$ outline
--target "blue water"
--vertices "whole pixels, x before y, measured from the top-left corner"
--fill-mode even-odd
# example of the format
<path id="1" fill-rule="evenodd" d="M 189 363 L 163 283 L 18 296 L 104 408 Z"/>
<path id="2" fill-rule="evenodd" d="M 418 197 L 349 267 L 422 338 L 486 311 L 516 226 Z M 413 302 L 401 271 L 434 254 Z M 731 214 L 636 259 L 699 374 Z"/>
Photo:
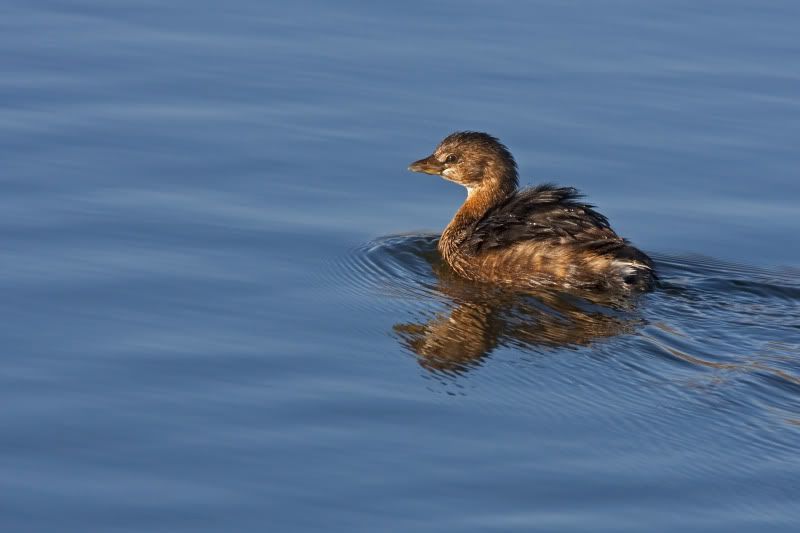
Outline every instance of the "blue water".
<path id="1" fill-rule="evenodd" d="M 4 302 L 0 312 L 0 530 L 5 531 L 640 531 L 795 531 L 800 520 L 800 156 L 800 6 L 795 2 L 405 2 L 387 6 L 371 2 L 8 1 L 0 9 L 0 233 L 0 286 Z M 449 277 L 435 250 L 435 237 L 462 201 L 464 190 L 437 178 L 407 173 L 408 163 L 428 154 L 443 135 L 458 129 L 484 130 L 500 137 L 516 155 L 524 184 L 551 180 L 581 188 L 622 234 L 655 257 L 663 287 L 625 310 L 574 300 L 499 296 Z"/>

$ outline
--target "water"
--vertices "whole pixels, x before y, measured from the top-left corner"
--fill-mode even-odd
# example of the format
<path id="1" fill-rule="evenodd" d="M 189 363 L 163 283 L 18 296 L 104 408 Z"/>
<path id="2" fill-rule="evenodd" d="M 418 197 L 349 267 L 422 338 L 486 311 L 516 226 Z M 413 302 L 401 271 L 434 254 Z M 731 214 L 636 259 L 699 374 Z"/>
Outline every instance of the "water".
<path id="1" fill-rule="evenodd" d="M 383 6 L 365 2 L 11 2 L 0 8 L 0 153 L 2 164 L 0 284 L 4 297 L 1 320 L 0 521 L 3 531 L 352 531 L 709 530 L 794 531 L 800 518 L 800 272 L 799 223 L 800 49 L 795 33 L 800 10 L 794 2 L 540 3 L 420 2 Z M 435 177 L 408 174 L 405 167 L 456 128 L 486 130 L 501 137 L 519 160 L 523 183 L 551 180 L 581 188 L 621 233 L 654 256 L 663 286 L 627 308 L 608 307 L 561 295 L 508 296 L 450 277 L 435 252 L 435 234 L 456 210 L 464 191 Z"/>

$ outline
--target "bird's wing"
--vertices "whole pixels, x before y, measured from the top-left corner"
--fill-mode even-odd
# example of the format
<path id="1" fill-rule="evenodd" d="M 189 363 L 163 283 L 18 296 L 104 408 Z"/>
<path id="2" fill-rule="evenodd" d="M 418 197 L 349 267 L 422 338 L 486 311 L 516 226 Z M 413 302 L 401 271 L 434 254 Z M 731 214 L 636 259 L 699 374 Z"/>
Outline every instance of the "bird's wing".
<path id="1" fill-rule="evenodd" d="M 478 253 L 511 246 L 526 241 L 549 242 L 560 245 L 573 246 L 600 254 L 618 254 L 625 248 L 632 248 L 612 230 L 606 217 L 594 210 L 593 206 L 582 202 L 582 195 L 573 187 L 557 187 L 551 184 L 545 184 L 516 193 L 488 212 L 476 223 L 465 244 L 471 252 Z"/>

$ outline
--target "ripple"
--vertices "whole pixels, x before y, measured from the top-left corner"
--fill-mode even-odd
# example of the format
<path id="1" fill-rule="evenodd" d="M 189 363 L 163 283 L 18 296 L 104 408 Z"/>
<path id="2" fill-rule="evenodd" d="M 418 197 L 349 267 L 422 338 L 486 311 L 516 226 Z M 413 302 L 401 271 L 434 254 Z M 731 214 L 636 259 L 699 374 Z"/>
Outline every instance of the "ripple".
<path id="1" fill-rule="evenodd" d="M 406 234 L 383 237 L 358 247 L 332 265 L 331 276 L 340 289 L 351 295 L 351 304 L 373 313 L 382 312 L 393 324 L 390 332 L 405 353 L 411 354 L 446 394 L 468 395 L 474 390 L 464 380 L 477 380 L 500 392 L 505 401 L 519 406 L 532 387 L 545 381 L 563 386 L 587 388 L 600 398 L 612 384 L 635 383 L 645 387 L 661 383 L 720 398 L 728 404 L 767 410 L 788 421 L 797 418 L 789 415 L 800 406 L 800 311 L 800 270 L 772 269 L 729 263 L 702 256 L 653 254 L 661 280 L 658 290 L 622 305 L 553 292 L 517 293 L 461 279 L 443 262 L 436 248 L 437 234 Z M 618 388 L 612 394 L 617 403 L 636 401 L 634 389 Z M 554 414 L 567 409 L 564 398 L 553 399 Z"/>
<path id="2" fill-rule="evenodd" d="M 519 293 L 489 285 L 470 282 L 459 277 L 442 260 L 436 248 L 438 236 L 429 234 L 409 234 L 384 237 L 359 247 L 333 265 L 333 279 L 343 290 L 355 296 L 355 304 L 407 317 L 407 321 L 394 323 L 393 334 L 406 350 L 414 354 L 423 367 L 446 376 L 454 376 L 480 366 L 488 355 L 500 348 L 544 352 L 567 346 L 585 346 L 635 329 L 642 322 L 634 307 L 599 305 L 580 296 L 543 291 Z"/>
<path id="3" fill-rule="evenodd" d="M 427 234 L 409 234 L 388 236 L 369 242 L 354 249 L 347 255 L 335 262 L 331 271 L 332 276 L 346 289 L 360 295 L 377 293 L 398 298 L 436 297 L 436 292 L 432 284 L 429 261 L 438 258 L 436 247 L 439 235 Z"/>

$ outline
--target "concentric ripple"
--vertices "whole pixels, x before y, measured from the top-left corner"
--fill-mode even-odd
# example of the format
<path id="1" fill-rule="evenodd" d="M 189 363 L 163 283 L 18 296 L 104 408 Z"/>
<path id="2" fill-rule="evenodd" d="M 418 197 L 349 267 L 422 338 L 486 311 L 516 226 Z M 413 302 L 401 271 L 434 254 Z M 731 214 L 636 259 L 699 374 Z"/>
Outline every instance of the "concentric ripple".
<path id="1" fill-rule="evenodd" d="M 432 277 L 431 262 L 441 261 L 436 248 L 438 234 L 408 234 L 383 237 L 356 248 L 349 254 L 338 261 L 333 270 L 334 275 L 349 289 L 361 293 L 375 291 L 401 298 L 409 298 L 425 296 L 435 296 L 434 281 Z"/>
<path id="2" fill-rule="evenodd" d="M 392 334 L 405 352 L 413 354 L 425 369 L 453 377 L 488 364 L 490 355 L 502 351 L 498 365 L 518 365 L 532 356 L 578 350 L 593 358 L 601 354 L 619 363 L 637 379 L 715 387 L 727 382 L 732 388 L 747 386 L 758 397 L 785 412 L 798 406 L 800 382 L 800 271 L 788 268 L 766 269 L 728 263 L 701 256 L 673 256 L 654 254 L 661 281 L 660 289 L 626 305 L 601 305 L 575 296 L 551 293 L 515 294 L 462 280 L 446 266 L 436 250 L 437 236 L 428 233 L 387 236 L 360 246 L 338 262 L 333 270 L 336 283 L 364 308 L 387 314 L 393 322 Z M 509 382 L 521 377 L 516 374 L 498 378 Z"/>

